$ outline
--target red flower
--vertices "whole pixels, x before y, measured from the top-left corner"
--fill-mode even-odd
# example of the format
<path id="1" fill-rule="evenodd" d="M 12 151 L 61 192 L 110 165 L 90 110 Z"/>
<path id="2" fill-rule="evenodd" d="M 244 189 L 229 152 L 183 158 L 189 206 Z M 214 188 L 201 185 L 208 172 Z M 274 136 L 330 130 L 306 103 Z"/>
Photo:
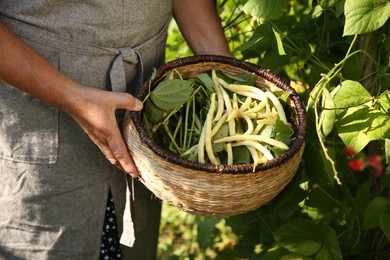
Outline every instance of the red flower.
<path id="1" fill-rule="evenodd" d="M 375 170 L 374 175 L 376 177 L 380 177 L 383 173 L 383 168 L 382 161 L 381 157 L 377 156 L 367 156 L 367 161 L 370 166 Z"/>
<path id="2" fill-rule="evenodd" d="M 352 147 L 346 147 L 344 150 L 344 154 L 348 157 L 353 157 L 351 156 L 355 155 L 356 152 L 355 151 Z"/>
<path id="3" fill-rule="evenodd" d="M 349 160 L 349 167 L 354 171 L 362 171 L 364 169 L 365 165 L 364 161 L 360 159 L 356 159 L 354 160 Z"/>

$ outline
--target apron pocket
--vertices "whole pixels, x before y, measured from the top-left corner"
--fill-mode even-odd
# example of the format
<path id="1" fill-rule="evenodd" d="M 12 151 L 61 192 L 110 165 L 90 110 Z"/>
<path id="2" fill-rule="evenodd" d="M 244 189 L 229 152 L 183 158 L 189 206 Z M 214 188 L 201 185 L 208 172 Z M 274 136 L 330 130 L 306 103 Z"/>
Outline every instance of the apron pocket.
<path id="1" fill-rule="evenodd" d="M 13 87 L 0 81 L 0 150 L 0 158 L 26 163 L 49 164 L 56 163 L 57 159 L 58 139 L 58 110 L 49 106 L 38 99 Z"/>

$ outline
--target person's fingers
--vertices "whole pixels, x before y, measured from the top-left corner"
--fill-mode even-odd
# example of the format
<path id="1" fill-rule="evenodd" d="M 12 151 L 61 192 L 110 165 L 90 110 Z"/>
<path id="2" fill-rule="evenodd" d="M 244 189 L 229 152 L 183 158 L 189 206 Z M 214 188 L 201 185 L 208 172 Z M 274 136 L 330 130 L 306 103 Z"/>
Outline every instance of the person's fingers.
<path id="1" fill-rule="evenodd" d="M 129 174 L 134 178 L 138 177 L 138 171 L 129 153 L 120 133 L 119 129 L 117 128 L 116 132 L 119 137 L 115 138 L 115 134 L 107 135 L 107 136 L 99 134 L 94 131 L 90 129 L 85 129 L 87 133 L 90 138 L 98 147 L 107 159 L 111 164 L 116 166 L 123 171 Z"/>
<path id="2" fill-rule="evenodd" d="M 118 129 L 118 135 L 116 135 L 108 136 L 106 140 L 107 140 L 108 147 L 110 152 L 106 151 L 109 155 L 109 152 L 111 158 L 108 158 L 112 164 L 116 164 L 118 162 L 120 166 L 125 172 L 129 174 L 135 179 L 138 175 L 138 171 L 127 149 L 127 147 L 120 134 Z"/>
<path id="3" fill-rule="evenodd" d="M 126 93 L 117 93 L 117 98 L 116 102 L 117 106 L 115 107 L 118 109 L 126 109 L 132 111 L 138 111 L 142 109 L 143 107 L 143 103 L 139 100 L 130 94 Z"/>

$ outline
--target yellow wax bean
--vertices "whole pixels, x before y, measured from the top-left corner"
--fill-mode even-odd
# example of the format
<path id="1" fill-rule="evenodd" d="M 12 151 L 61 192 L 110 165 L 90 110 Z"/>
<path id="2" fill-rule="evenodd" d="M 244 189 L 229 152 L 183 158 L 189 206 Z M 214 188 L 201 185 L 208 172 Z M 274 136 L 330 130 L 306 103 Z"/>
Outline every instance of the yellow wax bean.
<path id="1" fill-rule="evenodd" d="M 233 165 L 233 157 L 232 144 L 230 143 L 226 143 L 224 147 L 227 154 L 227 165 Z"/>
<path id="2" fill-rule="evenodd" d="M 214 121 L 218 121 L 222 116 L 224 109 L 224 105 L 223 98 L 220 88 L 221 90 L 220 85 L 218 81 L 218 78 L 215 71 L 214 69 L 212 72 L 212 79 L 214 83 L 214 86 L 215 92 L 217 96 L 217 102 L 218 106 L 216 114 L 214 118 Z"/>
<path id="3" fill-rule="evenodd" d="M 241 141 L 232 144 L 233 147 L 238 146 L 247 146 L 252 147 L 256 149 L 260 152 L 269 160 L 273 159 L 274 158 L 268 149 L 259 143 L 255 141 Z"/>
<path id="4" fill-rule="evenodd" d="M 273 104 L 278 114 L 280 119 L 286 124 L 287 124 L 287 121 L 285 113 L 282 105 L 277 97 L 271 92 L 266 92 L 266 94 Z"/>
<path id="5" fill-rule="evenodd" d="M 206 117 L 206 121 L 203 127 L 205 130 L 205 140 L 204 138 L 206 152 L 209 159 L 212 164 L 219 164 L 219 163 L 214 154 L 212 147 L 212 142 L 211 138 L 212 138 L 211 134 L 212 124 L 216 107 L 216 95 L 217 94 L 213 93 L 210 95 L 211 101 L 210 107 Z"/>
<path id="6" fill-rule="evenodd" d="M 266 143 L 279 148 L 287 150 L 289 148 L 287 145 L 280 141 L 267 137 L 265 137 L 261 135 L 249 135 L 237 134 L 233 136 L 224 137 L 214 141 L 216 143 L 230 142 L 247 141 L 254 141 Z"/>
<path id="7" fill-rule="evenodd" d="M 245 120 L 247 124 L 247 129 L 245 133 L 243 134 L 246 135 L 251 135 L 253 133 L 254 127 L 252 120 L 247 116 L 245 115 L 243 115 L 243 117 Z"/>
<path id="8" fill-rule="evenodd" d="M 220 120 L 215 125 L 212 129 L 211 133 L 211 137 L 212 137 L 217 133 L 224 123 L 226 123 L 226 120 L 228 116 L 227 113 L 224 113 Z"/>

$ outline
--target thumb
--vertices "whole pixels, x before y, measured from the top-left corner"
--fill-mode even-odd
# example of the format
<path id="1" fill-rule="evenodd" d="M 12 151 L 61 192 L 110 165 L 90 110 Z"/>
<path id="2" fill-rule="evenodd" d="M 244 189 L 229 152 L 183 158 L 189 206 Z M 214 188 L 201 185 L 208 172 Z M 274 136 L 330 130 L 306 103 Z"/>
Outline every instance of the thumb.
<path id="1" fill-rule="evenodd" d="M 143 104 L 142 101 L 141 101 L 130 94 L 126 93 L 115 93 L 118 95 L 117 98 L 117 109 L 124 109 L 132 111 L 139 111 L 143 108 Z"/>

